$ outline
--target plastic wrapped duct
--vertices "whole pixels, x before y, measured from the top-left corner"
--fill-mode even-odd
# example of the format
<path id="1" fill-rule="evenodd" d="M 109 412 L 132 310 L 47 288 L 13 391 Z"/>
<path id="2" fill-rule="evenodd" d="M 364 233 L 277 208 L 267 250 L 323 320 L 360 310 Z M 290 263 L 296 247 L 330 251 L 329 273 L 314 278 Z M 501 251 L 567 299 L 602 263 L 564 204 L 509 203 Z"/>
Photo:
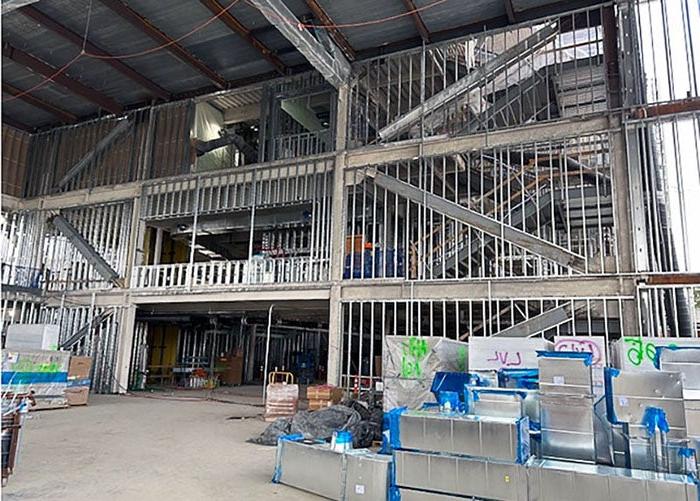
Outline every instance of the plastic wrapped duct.
<path id="1" fill-rule="evenodd" d="M 436 402 L 430 391 L 431 385 L 436 372 L 446 372 L 465 373 L 468 369 L 468 344 L 440 337 L 394 336 L 386 336 L 384 340 L 382 362 L 384 387 L 383 402 L 385 411 L 398 407 L 404 406 L 410 409 L 418 409 L 426 402 Z"/>

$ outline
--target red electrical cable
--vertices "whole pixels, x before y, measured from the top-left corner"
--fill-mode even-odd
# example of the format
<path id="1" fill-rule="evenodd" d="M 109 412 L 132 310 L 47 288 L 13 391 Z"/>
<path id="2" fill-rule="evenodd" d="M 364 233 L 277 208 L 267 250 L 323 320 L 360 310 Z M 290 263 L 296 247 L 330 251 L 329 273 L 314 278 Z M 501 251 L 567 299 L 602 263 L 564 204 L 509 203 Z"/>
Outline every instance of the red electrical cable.
<path id="1" fill-rule="evenodd" d="M 81 57 L 82 53 L 79 53 L 73 58 L 57 70 L 57 71 L 34 86 L 8 98 L 3 100 L 3 102 L 9 102 L 16 99 L 20 98 L 42 87 L 46 84 L 51 81 L 57 76 L 61 74 L 65 71 Z"/>
<path id="2" fill-rule="evenodd" d="M 116 56 L 112 55 L 106 56 L 95 54 L 85 51 L 85 55 L 91 58 L 104 60 L 109 59 L 125 59 L 143 56 L 158 51 L 175 44 L 204 28 L 216 20 L 234 6 L 240 2 L 240 0 L 235 0 L 231 4 L 223 9 L 217 14 L 185 34 L 167 43 L 157 47 L 134 53 Z"/>

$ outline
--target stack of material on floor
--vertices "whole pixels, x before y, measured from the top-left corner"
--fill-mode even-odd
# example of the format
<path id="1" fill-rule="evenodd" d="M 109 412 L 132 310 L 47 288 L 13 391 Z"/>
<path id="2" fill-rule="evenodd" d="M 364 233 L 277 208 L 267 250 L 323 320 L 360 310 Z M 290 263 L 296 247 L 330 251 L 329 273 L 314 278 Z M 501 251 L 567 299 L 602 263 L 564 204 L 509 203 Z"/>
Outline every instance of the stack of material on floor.
<path id="1" fill-rule="evenodd" d="M 430 492 L 450 496 L 468 496 L 507 501 L 523 501 L 527 499 L 527 479 L 524 464 L 530 456 L 529 418 L 525 417 L 513 418 L 477 416 L 454 413 L 443 413 L 438 410 L 406 411 L 395 409 L 389 419 L 389 441 L 393 450 L 395 466 L 395 489 L 408 499 L 419 499 Z"/>
<path id="2" fill-rule="evenodd" d="M 65 393 L 68 404 L 72 406 L 87 405 L 91 381 L 90 377 L 92 362 L 92 358 L 85 356 L 71 356 L 69 365 L 68 374 L 67 387 Z"/>
<path id="3" fill-rule="evenodd" d="M 405 406 L 411 409 L 418 409 L 426 402 L 434 402 L 431 387 L 435 373 L 439 371 L 450 372 L 466 372 L 468 368 L 468 344 L 440 337 L 395 336 L 384 337 L 382 366 L 384 387 L 383 394 L 384 411 L 397 407 Z"/>
<path id="4" fill-rule="evenodd" d="M 306 394 L 308 401 L 308 410 L 316 410 L 332 406 L 339 403 L 343 396 L 343 389 L 330 385 L 317 385 L 313 386 L 308 386 Z"/>
<path id="5" fill-rule="evenodd" d="M 273 482 L 280 483 L 338 501 L 373 501 L 387 499 L 390 482 L 389 475 L 392 460 L 391 456 L 376 454 L 364 449 L 341 452 L 334 451 L 328 443 L 304 443 L 299 436 L 290 436 L 279 439 Z"/>
<path id="6" fill-rule="evenodd" d="M 298 407 L 299 393 L 299 386 L 293 383 L 293 374 L 286 372 L 271 372 L 269 375 L 269 382 L 266 388 L 265 399 L 265 413 L 264 417 L 265 421 L 274 421 L 279 418 L 284 417 L 290 417 L 295 415 Z M 283 382 L 275 382 L 279 376 L 286 378 Z"/>
<path id="7" fill-rule="evenodd" d="M 594 396 L 592 361 L 592 353 L 551 351 L 539 353 L 539 381 L 540 403 L 541 453 L 543 458 L 568 460 L 595 463 L 597 458 L 597 452 L 609 459 L 610 455 L 605 453 L 606 441 L 596 444 L 596 438 L 604 436 L 606 430 L 604 413 L 596 413 L 595 407 L 598 402 L 604 403 L 603 398 Z"/>
<path id="8" fill-rule="evenodd" d="M 244 359 L 242 351 L 239 351 L 234 354 L 227 355 L 219 358 L 218 361 L 219 370 L 218 371 L 220 380 L 223 384 L 233 386 L 238 386 L 242 384 L 243 368 Z"/>
<path id="9" fill-rule="evenodd" d="M 2 352 L 2 382 L 3 392 L 9 392 L 17 394 L 28 393 L 33 393 L 36 400 L 36 406 L 32 409 L 39 409 L 62 408 L 67 406 L 67 400 L 65 395 L 70 357 L 70 352 L 39 350 L 27 350 L 19 351 L 5 348 Z"/>

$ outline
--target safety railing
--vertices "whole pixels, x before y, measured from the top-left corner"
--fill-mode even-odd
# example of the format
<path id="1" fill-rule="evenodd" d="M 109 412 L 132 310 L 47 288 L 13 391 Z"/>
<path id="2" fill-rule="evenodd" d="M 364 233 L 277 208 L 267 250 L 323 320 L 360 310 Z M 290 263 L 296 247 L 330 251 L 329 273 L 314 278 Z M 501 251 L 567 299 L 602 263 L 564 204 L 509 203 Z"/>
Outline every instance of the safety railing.
<path id="1" fill-rule="evenodd" d="M 307 257 L 294 257 L 274 258 L 256 257 L 250 260 L 211 261 L 192 264 L 184 263 L 138 266 L 134 267 L 132 278 L 132 289 L 162 289 L 227 287 L 228 286 L 314 282 L 327 280 L 329 276 L 329 259 L 311 259 Z"/>

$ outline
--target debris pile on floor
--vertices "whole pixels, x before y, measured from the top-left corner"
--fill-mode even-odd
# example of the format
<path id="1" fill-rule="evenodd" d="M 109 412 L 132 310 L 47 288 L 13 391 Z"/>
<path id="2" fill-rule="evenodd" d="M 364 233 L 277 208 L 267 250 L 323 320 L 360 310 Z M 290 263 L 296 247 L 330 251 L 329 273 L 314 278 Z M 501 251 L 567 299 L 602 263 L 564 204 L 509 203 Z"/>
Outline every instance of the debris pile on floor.
<path id="1" fill-rule="evenodd" d="M 346 430 L 352 433 L 354 447 L 369 447 L 373 442 L 381 440 L 381 434 L 382 418 L 381 411 L 371 411 L 362 404 L 356 401 L 350 401 L 345 404 L 340 404 L 313 411 L 299 411 L 294 416 L 279 418 L 265 429 L 260 436 L 252 438 L 249 442 L 272 446 L 277 445 L 279 438 L 286 435 L 300 435 L 305 439 L 327 441 L 331 439 L 334 431 Z"/>

